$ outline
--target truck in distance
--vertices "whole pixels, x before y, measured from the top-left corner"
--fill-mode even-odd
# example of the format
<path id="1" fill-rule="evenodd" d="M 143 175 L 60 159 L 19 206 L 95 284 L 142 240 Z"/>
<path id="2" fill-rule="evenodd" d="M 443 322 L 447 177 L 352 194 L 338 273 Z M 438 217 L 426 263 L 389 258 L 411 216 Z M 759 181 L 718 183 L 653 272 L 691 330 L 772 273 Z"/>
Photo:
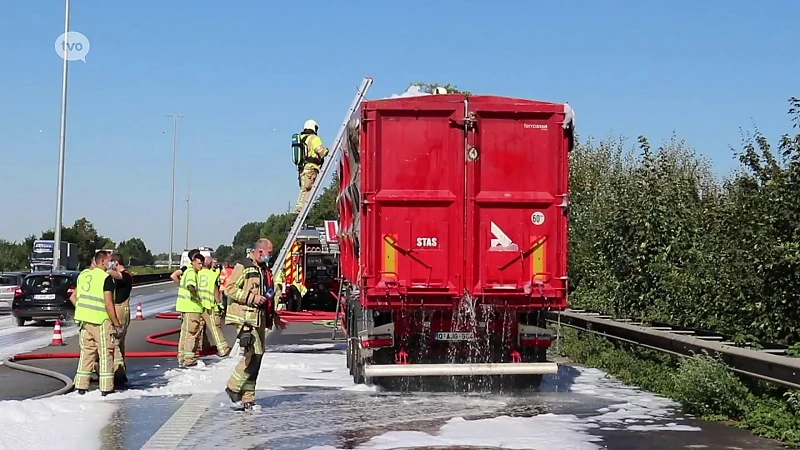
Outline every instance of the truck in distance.
<path id="1" fill-rule="evenodd" d="M 58 270 L 78 270 L 80 266 L 77 244 L 61 241 L 60 264 L 61 268 L 53 268 L 55 242 L 52 240 L 34 240 L 32 251 L 29 257 L 29 271 L 36 272 Z"/>
<path id="2" fill-rule="evenodd" d="M 574 113 L 568 104 L 483 95 L 445 94 L 366 101 L 350 122 L 342 160 L 339 192 L 341 272 L 348 288 L 340 300 L 345 316 L 343 327 L 348 337 L 348 364 L 355 383 L 380 382 L 384 379 L 433 376 L 511 376 L 522 387 L 538 387 L 543 374 L 558 372 L 557 364 L 547 361 L 547 350 L 555 338 L 544 322 L 544 311 L 567 309 L 568 154 L 574 143 Z"/>

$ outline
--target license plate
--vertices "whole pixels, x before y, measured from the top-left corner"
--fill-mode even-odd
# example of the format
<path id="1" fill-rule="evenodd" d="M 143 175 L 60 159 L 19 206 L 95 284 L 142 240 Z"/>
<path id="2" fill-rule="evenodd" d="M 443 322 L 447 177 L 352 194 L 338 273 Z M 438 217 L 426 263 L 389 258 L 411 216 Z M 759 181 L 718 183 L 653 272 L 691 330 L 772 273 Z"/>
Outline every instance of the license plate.
<path id="1" fill-rule="evenodd" d="M 34 300 L 51 300 L 55 299 L 55 294 L 36 294 L 33 296 Z"/>
<path id="2" fill-rule="evenodd" d="M 474 334 L 471 332 L 437 332 L 435 335 L 435 340 L 440 341 L 465 341 L 474 340 Z"/>
<path id="3" fill-rule="evenodd" d="M 5 308 L 9 308 L 10 306 L 8 302 L 4 301 L 0 301 L 0 307 Z"/>

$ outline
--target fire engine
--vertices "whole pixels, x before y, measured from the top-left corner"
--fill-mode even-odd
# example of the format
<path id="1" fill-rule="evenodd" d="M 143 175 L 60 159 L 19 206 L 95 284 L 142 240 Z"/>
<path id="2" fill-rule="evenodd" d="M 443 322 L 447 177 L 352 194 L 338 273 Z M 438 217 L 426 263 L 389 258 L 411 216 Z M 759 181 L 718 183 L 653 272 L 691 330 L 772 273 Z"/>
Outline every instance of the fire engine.
<path id="1" fill-rule="evenodd" d="M 313 310 L 322 311 L 335 311 L 339 286 L 339 264 L 338 221 L 324 221 L 324 227 L 311 227 L 300 230 L 284 261 L 282 270 L 276 283 L 283 286 L 280 302 L 289 311 Z"/>

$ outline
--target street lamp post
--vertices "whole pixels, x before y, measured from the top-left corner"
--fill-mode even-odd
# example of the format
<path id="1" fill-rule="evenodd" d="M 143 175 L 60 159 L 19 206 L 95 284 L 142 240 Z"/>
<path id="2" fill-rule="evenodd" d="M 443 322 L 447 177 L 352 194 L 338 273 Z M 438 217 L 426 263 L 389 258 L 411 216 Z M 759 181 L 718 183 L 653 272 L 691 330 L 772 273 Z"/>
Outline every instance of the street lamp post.
<path id="1" fill-rule="evenodd" d="M 175 197 L 175 182 L 176 170 L 177 148 L 177 133 L 178 127 L 177 125 L 178 119 L 184 116 L 183 114 L 168 114 L 167 116 L 173 118 L 173 150 L 172 173 L 171 192 L 172 190 L 171 198 L 170 221 L 169 255 L 169 268 L 172 269 L 173 265 L 173 252 L 174 230 Z"/>
<path id="2" fill-rule="evenodd" d="M 190 201 L 191 179 L 191 173 L 189 170 L 188 175 L 187 191 L 186 204 L 186 224 L 185 241 L 185 245 L 184 247 L 187 251 L 189 248 L 189 241 L 190 219 Z"/>
<path id="3" fill-rule="evenodd" d="M 68 75 L 68 58 L 69 46 L 65 44 L 62 71 L 62 84 L 61 107 L 60 130 L 59 160 L 58 165 L 58 184 L 57 189 L 56 222 L 54 233 L 54 240 L 52 269 L 55 270 L 60 266 L 61 248 L 61 232 L 63 220 L 63 197 L 66 136 L 67 93 Z M 69 23 L 70 11 L 70 0 L 65 0 L 65 42 L 68 44 Z"/>

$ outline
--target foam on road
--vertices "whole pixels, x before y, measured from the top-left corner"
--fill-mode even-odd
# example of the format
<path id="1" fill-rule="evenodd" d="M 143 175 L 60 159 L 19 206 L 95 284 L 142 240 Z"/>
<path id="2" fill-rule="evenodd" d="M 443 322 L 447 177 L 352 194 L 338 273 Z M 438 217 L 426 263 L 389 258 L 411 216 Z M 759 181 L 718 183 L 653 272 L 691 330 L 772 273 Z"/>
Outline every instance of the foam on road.
<path id="1" fill-rule="evenodd" d="M 129 390 L 103 397 L 95 390 L 83 396 L 74 393 L 51 399 L 0 402 L 0 421 L 5 425 L 0 433 L 0 448 L 50 448 L 56 435 L 58 449 L 94 450 L 102 448 L 139 449 L 152 439 L 171 449 L 257 448 L 335 450 L 342 449 L 459 448 L 470 447 L 555 450 L 559 449 L 646 448 L 654 442 L 663 449 L 682 448 L 781 448 L 764 440 L 753 438 L 745 431 L 728 428 L 721 431 L 712 423 L 701 423 L 680 414 L 675 402 L 624 384 L 596 369 L 562 365 L 557 374 L 545 376 L 541 392 L 483 393 L 396 393 L 354 384 L 347 370 L 341 343 L 311 343 L 323 330 L 299 323 L 294 330 L 304 330 L 305 335 L 290 331 L 294 324 L 283 334 L 270 334 L 268 350 L 262 362 L 255 411 L 237 411 L 224 393 L 225 384 L 240 357 L 205 357 L 196 369 L 172 369 L 174 361 L 155 360 L 141 370 Z M 185 405 L 191 405 L 192 417 L 180 418 Z"/>

